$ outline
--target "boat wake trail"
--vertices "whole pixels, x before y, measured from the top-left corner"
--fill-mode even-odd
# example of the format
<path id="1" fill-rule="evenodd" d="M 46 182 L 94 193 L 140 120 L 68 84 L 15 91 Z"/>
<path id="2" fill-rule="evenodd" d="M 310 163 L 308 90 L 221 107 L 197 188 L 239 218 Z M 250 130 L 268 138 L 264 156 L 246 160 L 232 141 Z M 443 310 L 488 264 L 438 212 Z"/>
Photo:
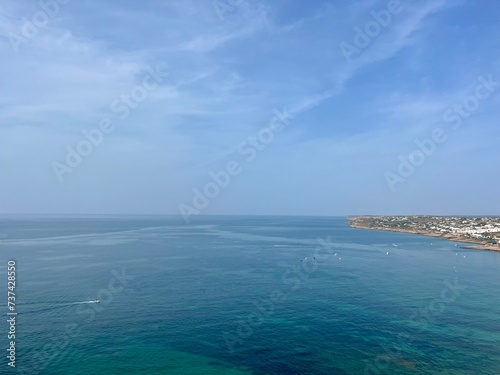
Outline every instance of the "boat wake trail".
<path id="1" fill-rule="evenodd" d="M 87 304 L 98 303 L 94 300 L 89 300 L 91 301 L 84 301 L 71 303 L 71 305 L 82 304 Z"/>
<path id="2" fill-rule="evenodd" d="M 68 308 L 72 306 L 84 304 L 98 304 L 101 302 L 98 300 L 86 300 L 88 301 L 70 302 L 49 302 L 31 303 L 21 304 L 17 305 L 19 314 L 28 314 L 39 313 L 52 310 L 59 310 L 64 308 Z"/>

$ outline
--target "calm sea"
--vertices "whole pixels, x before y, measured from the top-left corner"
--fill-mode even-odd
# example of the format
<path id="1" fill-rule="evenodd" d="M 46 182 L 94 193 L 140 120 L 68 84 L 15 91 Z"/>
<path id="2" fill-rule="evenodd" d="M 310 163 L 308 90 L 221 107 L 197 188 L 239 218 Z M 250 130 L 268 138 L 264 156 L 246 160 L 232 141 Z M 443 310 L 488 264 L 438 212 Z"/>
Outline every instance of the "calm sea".
<path id="1" fill-rule="evenodd" d="M 21 217 L 0 219 L 0 312 L 3 316 L 0 333 L 1 351 L 0 374 L 205 374 L 230 375 L 263 374 L 500 374 L 500 253 L 466 250 L 452 242 L 415 235 L 348 228 L 345 218 L 221 216 L 198 217 L 188 226 L 180 217 L 167 217 L 103 217 L 99 218 Z M 7 261 L 16 261 L 16 369 L 8 367 Z"/>

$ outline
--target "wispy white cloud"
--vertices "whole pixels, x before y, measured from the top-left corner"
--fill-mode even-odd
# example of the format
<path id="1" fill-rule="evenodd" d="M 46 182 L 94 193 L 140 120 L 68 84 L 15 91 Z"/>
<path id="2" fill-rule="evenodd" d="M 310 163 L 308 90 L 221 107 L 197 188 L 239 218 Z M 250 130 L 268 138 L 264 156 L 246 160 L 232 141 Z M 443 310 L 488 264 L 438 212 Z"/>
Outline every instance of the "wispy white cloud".
<path id="1" fill-rule="evenodd" d="M 65 147 L 79 141 L 82 129 L 93 128 L 103 116 L 110 114 L 110 103 L 136 86 L 148 67 L 163 64 L 169 72 L 168 77 L 116 130 L 73 178 L 83 186 L 74 188 L 83 194 L 86 179 L 92 184 L 107 173 L 106 166 L 129 165 L 137 180 L 154 181 L 155 168 L 165 168 L 160 179 L 172 194 L 168 201 L 175 207 L 183 192 L 205 176 L 208 168 L 232 154 L 237 144 L 268 124 L 274 109 L 287 108 L 297 115 L 290 127 L 280 135 L 257 164 L 263 176 L 273 175 L 269 166 L 290 163 L 303 172 L 312 164 L 328 169 L 331 163 L 363 169 L 367 176 L 376 172 L 362 168 L 363 163 L 382 165 L 391 162 L 394 151 L 404 150 L 414 137 L 432 127 L 448 104 L 466 95 L 478 71 L 493 72 L 500 55 L 493 49 L 478 49 L 472 60 L 457 50 L 454 56 L 461 58 L 463 70 L 451 64 L 446 72 L 448 81 L 441 80 L 431 60 L 442 57 L 442 47 L 432 44 L 449 11 L 459 9 L 454 3 L 444 1 L 402 2 L 404 10 L 355 58 L 348 62 L 338 47 L 342 41 L 351 42 L 355 26 L 363 27 L 372 17 L 369 11 L 385 9 L 387 2 L 371 0 L 344 4 L 332 3 L 245 2 L 220 19 L 211 2 L 179 1 L 163 2 L 147 1 L 143 3 L 71 2 L 16 54 L 5 36 L 10 32 L 20 32 L 22 17 L 30 17 L 37 8 L 36 3 L 5 1 L 0 14 L 1 71 L 10 73 L 0 75 L 0 162 L 15 159 L 18 167 L 9 169 L 6 179 L 16 178 L 16 168 L 38 174 L 46 192 L 53 189 L 65 194 L 68 204 L 71 194 L 57 190 L 50 168 L 35 171 L 28 162 L 44 162 L 47 167 L 53 159 L 64 157 Z M 481 120 L 491 139 L 495 138 L 492 122 L 498 97 L 482 107 Z M 0 189 L 4 196 L 15 190 L 12 183 Z M 127 185 L 122 169 L 115 176 L 121 185 Z M 469 43 L 465 35 L 461 43 Z"/>

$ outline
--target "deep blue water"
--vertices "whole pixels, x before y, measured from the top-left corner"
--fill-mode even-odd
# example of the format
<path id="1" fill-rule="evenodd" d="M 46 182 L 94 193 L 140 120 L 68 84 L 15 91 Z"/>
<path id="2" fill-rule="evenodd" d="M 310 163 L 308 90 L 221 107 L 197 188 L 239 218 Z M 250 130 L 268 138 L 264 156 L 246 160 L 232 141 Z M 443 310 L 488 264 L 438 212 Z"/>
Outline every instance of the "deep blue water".
<path id="1" fill-rule="evenodd" d="M 17 264 L 16 370 L 10 368 L 4 355 L 0 365 L 0 373 L 53 374 L 436 374 L 500 374 L 500 253 L 463 249 L 448 241 L 415 235 L 348 228 L 345 218 L 204 216 L 187 225 L 178 217 L 43 218 L 0 218 L 0 312 L 4 317 L 0 337 L 3 352 L 7 353 L 7 261 L 14 258 Z M 89 303 L 100 298 L 101 304 Z"/>

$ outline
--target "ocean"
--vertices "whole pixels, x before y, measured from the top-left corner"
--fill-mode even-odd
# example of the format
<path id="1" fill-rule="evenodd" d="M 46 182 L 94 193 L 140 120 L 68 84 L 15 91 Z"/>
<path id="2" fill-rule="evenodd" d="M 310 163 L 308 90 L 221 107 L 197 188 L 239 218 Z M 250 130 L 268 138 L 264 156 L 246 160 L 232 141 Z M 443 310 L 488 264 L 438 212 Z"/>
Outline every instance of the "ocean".
<path id="1" fill-rule="evenodd" d="M 226 375 L 315 374 L 500 374 L 500 253 L 463 249 L 461 244 L 425 236 L 350 228 L 343 217 L 199 216 L 188 226 L 177 216 L 29 217 L 0 218 L 0 311 L 4 318 L 0 331 L 0 343 L 4 353 L 0 365 L 1 374 L 208 374 Z M 15 262 L 15 315 L 8 315 L 8 261 Z M 7 337 L 15 316 L 15 368 L 9 365 L 10 341 Z"/>

